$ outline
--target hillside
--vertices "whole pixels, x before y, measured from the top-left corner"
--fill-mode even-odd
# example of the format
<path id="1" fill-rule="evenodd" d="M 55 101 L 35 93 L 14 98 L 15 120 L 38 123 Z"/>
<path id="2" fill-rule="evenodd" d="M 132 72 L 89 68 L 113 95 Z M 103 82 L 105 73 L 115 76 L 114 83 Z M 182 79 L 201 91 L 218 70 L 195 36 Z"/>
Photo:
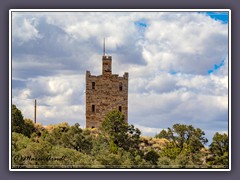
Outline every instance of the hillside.
<path id="1" fill-rule="evenodd" d="M 118 111 L 109 113 L 102 124 L 101 130 L 96 129 L 82 129 L 78 123 L 72 126 L 65 122 L 60 124 L 44 126 L 40 124 L 35 124 L 29 119 L 23 119 L 20 112 L 15 109 L 12 121 L 12 167 L 15 168 L 228 168 L 228 135 L 216 133 L 211 144 L 209 149 L 205 149 L 204 145 L 207 141 L 202 130 L 194 127 L 181 124 L 175 124 L 166 131 L 164 130 L 157 134 L 155 138 L 141 136 L 141 131 L 133 126 L 125 123 L 122 114 Z"/>

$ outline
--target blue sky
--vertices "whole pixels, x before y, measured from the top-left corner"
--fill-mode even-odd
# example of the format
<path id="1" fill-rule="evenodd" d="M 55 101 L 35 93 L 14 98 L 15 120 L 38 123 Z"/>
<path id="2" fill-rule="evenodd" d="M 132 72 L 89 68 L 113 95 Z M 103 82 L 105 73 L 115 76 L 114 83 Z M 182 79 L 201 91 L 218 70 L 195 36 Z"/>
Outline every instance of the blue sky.
<path id="1" fill-rule="evenodd" d="M 34 99 L 38 99 L 38 122 L 44 125 L 65 122 L 71 124 L 78 123 L 85 128 L 85 71 L 90 70 L 93 75 L 101 75 L 102 41 L 106 37 L 106 55 L 112 55 L 113 61 L 113 73 L 121 75 L 125 72 L 129 72 L 129 123 L 139 128 L 144 135 L 153 136 L 161 130 L 170 127 L 176 123 L 191 124 L 204 130 L 209 141 L 215 132 L 228 132 L 228 22 L 225 13 L 205 12 L 201 13 L 193 12 L 100 12 L 63 12 L 59 13 L 41 12 L 13 12 L 12 21 L 12 87 L 13 101 L 22 111 L 25 118 L 33 118 L 33 107 Z"/>
<path id="2" fill-rule="evenodd" d="M 206 14 L 215 20 L 218 20 L 225 24 L 229 23 L 228 22 L 228 17 L 229 19 L 228 12 L 206 12 Z"/>
<path id="3" fill-rule="evenodd" d="M 210 69 L 208 70 L 208 74 L 210 74 L 214 72 L 219 70 L 223 65 L 224 67 L 224 60 L 223 60 L 219 63 L 221 64 L 214 64 L 214 65 L 213 69 Z"/>

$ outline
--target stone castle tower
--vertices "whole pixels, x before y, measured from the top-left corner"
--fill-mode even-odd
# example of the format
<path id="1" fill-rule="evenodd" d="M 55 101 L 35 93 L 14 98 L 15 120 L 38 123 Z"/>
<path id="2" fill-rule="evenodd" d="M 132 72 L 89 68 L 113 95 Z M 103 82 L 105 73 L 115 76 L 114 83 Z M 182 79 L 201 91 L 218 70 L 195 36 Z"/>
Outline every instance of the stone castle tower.
<path id="1" fill-rule="evenodd" d="M 110 112 L 114 110 L 121 111 L 124 116 L 125 122 L 128 122 L 128 73 L 124 73 L 123 78 L 117 74 L 112 74 L 112 56 L 105 56 L 105 41 L 104 43 L 104 50 L 102 58 L 102 74 L 98 76 L 91 75 L 90 71 L 86 71 L 86 128 L 100 128 L 105 116 Z"/>

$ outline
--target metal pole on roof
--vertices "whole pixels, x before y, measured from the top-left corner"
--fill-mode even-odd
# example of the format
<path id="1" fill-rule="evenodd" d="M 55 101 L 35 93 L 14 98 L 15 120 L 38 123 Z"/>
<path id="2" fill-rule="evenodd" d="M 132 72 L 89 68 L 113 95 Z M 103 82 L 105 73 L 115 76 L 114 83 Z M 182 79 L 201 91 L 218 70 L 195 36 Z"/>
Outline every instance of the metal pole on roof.
<path id="1" fill-rule="evenodd" d="M 105 56 L 105 39 L 104 37 L 103 48 L 103 56 Z"/>
<path id="2" fill-rule="evenodd" d="M 34 122 L 36 125 L 36 116 L 37 104 L 37 100 L 35 98 L 34 105 Z"/>

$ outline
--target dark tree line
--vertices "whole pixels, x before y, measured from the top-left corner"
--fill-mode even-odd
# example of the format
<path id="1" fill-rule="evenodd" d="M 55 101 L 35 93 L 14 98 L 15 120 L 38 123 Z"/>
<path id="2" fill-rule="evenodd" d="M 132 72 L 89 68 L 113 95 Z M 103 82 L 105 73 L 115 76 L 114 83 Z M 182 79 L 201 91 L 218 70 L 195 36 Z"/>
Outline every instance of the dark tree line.
<path id="1" fill-rule="evenodd" d="M 20 110 L 14 105 L 12 105 L 12 166 L 16 168 L 228 168 L 228 135 L 216 133 L 213 138 L 212 142 L 208 148 L 204 147 L 208 141 L 204 136 L 204 131 L 191 125 L 175 124 L 170 128 L 163 130 L 153 138 L 149 138 L 141 136 L 141 131 L 137 128 L 124 122 L 124 116 L 118 111 L 109 112 L 102 124 L 101 131 L 96 129 L 82 129 L 79 124 L 71 126 L 66 123 L 62 123 L 57 125 L 51 125 L 44 127 L 39 124 L 35 124 L 29 119 L 24 119 Z"/>

